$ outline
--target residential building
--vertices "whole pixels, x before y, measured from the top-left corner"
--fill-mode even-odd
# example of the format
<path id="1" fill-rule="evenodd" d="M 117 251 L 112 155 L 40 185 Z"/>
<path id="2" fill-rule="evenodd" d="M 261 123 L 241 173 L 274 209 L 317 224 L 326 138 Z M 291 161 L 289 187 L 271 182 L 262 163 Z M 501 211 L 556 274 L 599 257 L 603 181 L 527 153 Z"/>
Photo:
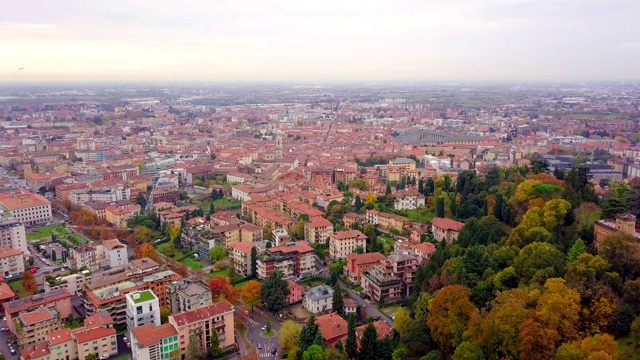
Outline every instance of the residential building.
<path id="1" fill-rule="evenodd" d="M 402 283 L 399 277 L 394 273 L 393 264 L 387 260 L 383 260 L 371 269 L 362 273 L 361 284 L 363 290 L 370 298 L 373 302 L 380 302 L 382 300 L 386 302 L 392 301 L 400 297 L 402 289 Z"/>
<path id="2" fill-rule="evenodd" d="M 108 222 L 118 227 L 123 228 L 127 228 L 127 221 L 138 214 L 141 210 L 141 205 L 133 204 L 131 205 L 123 206 L 119 207 L 113 206 L 109 206 L 105 208 L 105 217 Z"/>
<path id="3" fill-rule="evenodd" d="M 420 262 L 423 264 L 427 263 L 431 258 L 431 257 L 437 250 L 434 244 L 429 242 L 425 242 L 423 243 L 413 244 L 412 247 L 413 250 L 418 257 Z"/>
<path id="4" fill-rule="evenodd" d="M 309 222 L 304 223 L 304 240 L 310 243 L 315 243 L 326 244 L 330 236 L 333 231 L 333 224 L 328 220 L 322 217 L 312 217 Z"/>
<path id="5" fill-rule="evenodd" d="M 353 313 L 354 314 L 356 313 L 358 304 L 352 299 L 350 298 L 345 298 L 344 301 L 344 313 L 348 315 Z"/>
<path id="6" fill-rule="evenodd" d="M 595 222 L 594 231 L 594 242 L 597 248 L 599 247 L 602 241 L 608 236 L 619 232 L 624 233 L 636 238 L 640 242 L 640 234 L 636 230 L 636 216 L 632 214 L 618 214 L 616 217 L 615 222 L 610 220 L 600 220 Z"/>
<path id="7" fill-rule="evenodd" d="M 232 245 L 230 253 L 229 252 L 230 258 L 234 265 L 234 268 L 237 274 L 243 277 L 248 277 L 251 273 L 251 254 L 252 244 L 245 242 L 239 242 Z"/>
<path id="8" fill-rule="evenodd" d="M 45 292 L 48 292 L 56 289 L 60 289 L 64 288 L 72 295 L 82 295 L 82 286 L 86 278 L 85 274 L 81 272 L 73 274 L 54 278 L 45 278 L 43 284 Z"/>
<path id="9" fill-rule="evenodd" d="M 128 252 L 126 245 L 122 244 L 118 239 L 109 239 L 107 240 L 103 240 L 102 245 L 104 251 L 104 255 L 108 264 L 112 268 L 125 265 L 129 262 Z"/>
<path id="10" fill-rule="evenodd" d="M 384 255 L 378 252 L 369 253 L 359 254 L 354 253 L 348 254 L 346 258 L 347 262 L 344 268 L 344 273 L 348 280 L 355 284 L 360 284 L 361 280 L 361 274 L 365 271 L 370 269 L 381 261 L 385 259 Z"/>
<path id="11" fill-rule="evenodd" d="M 312 313 L 315 314 L 326 311 L 332 311 L 332 302 L 334 290 L 329 286 L 325 284 L 320 285 L 310 289 L 305 295 L 303 299 L 303 307 Z"/>
<path id="12" fill-rule="evenodd" d="M 20 345 L 24 347 L 33 345 L 46 339 L 48 334 L 64 327 L 63 321 L 55 310 L 54 310 L 43 307 L 30 312 L 24 312 L 19 314 L 15 324 L 15 334 Z"/>
<path id="13" fill-rule="evenodd" d="M 303 297 L 303 293 L 302 288 L 300 285 L 295 282 L 291 280 L 288 280 L 289 295 L 287 297 L 287 301 L 289 305 L 302 301 Z"/>
<path id="14" fill-rule="evenodd" d="M 457 240 L 460 232 L 464 226 L 464 223 L 453 220 L 452 219 L 435 217 L 432 221 L 432 233 L 435 240 L 440 241 L 445 241 L 450 244 Z"/>
<path id="15" fill-rule="evenodd" d="M 131 342 L 132 356 L 133 360 L 168 360 L 171 356 L 172 352 L 176 353 L 179 352 L 178 333 L 174 325 L 168 323 L 158 326 L 149 324 L 133 329 L 131 335 Z"/>
<path id="16" fill-rule="evenodd" d="M 277 228 L 272 231 L 272 239 L 273 245 L 277 246 L 281 246 L 290 242 L 291 241 L 291 237 L 289 234 L 285 229 Z"/>
<path id="17" fill-rule="evenodd" d="M 371 209 L 366 211 L 366 222 L 370 224 L 377 225 L 381 228 L 389 230 L 394 229 L 400 231 L 404 230 L 404 225 L 407 221 L 407 218 L 398 215 L 381 212 L 376 210 Z"/>
<path id="18" fill-rule="evenodd" d="M 48 333 L 46 340 L 25 348 L 21 352 L 21 356 L 23 360 L 69 360 L 78 358 L 76 341 L 69 329 L 64 328 Z"/>
<path id="19" fill-rule="evenodd" d="M 186 311 L 190 311 L 202 307 L 210 305 L 212 302 L 212 295 L 210 289 L 191 279 L 187 278 L 184 278 L 168 284 L 168 290 L 171 313 L 175 314 Z"/>
<path id="20" fill-rule="evenodd" d="M 105 263 L 104 253 L 102 251 L 102 246 L 95 247 L 88 245 L 81 245 L 74 248 L 70 249 L 69 256 L 67 262 L 70 267 L 74 269 L 79 269 L 86 268 L 91 270 L 95 270 Z"/>
<path id="21" fill-rule="evenodd" d="M 70 196 L 72 191 L 88 189 L 89 185 L 86 183 L 73 183 L 69 184 L 65 184 L 57 185 L 55 188 L 56 199 L 60 201 L 70 200 Z"/>
<path id="22" fill-rule="evenodd" d="M 377 320 L 371 323 L 376 328 L 377 336 L 377 340 L 381 341 L 388 336 L 392 336 L 394 328 L 383 320 Z M 360 344 L 364 334 L 367 324 L 355 327 L 356 336 L 356 340 L 359 348 L 360 348 Z"/>
<path id="23" fill-rule="evenodd" d="M 392 253 L 387 257 L 387 261 L 391 263 L 393 269 L 393 273 L 401 280 L 401 292 L 400 296 L 404 297 L 408 297 L 412 291 L 415 277 L 420 263 L 419 257 L 414 253 L 410 251 L 401 251 Z"/>
<path id="24" fill-rule="evenodd" d="M 24 263 L 23 252 L 18 249 L 14 249 L 6 247 L 0 247 L 0 274 L 4 277 L 8 277 L 19 276 L 23 274 L 25 270 Z"/>
<path id="25" fill-rule="evenodd" d="M 302 277 L 311 275 L 316 271 L 314 250 L 309 244 L 304 241 L 298 241 L 275 247 L 270 248 L 263 252 L 258 254 L 257 261 L 257 270 L 259 279 L 265 279 L 275 270 L 280 270 L 284 279 L 290 279 L 294 277 Z"/>
<path id="26" fill-rule="evenodd" d="M 115 328 L 102 326 L 98 327 L 87 328 L 85 327 L 77 329 L 74 332 L 76 340 L 79 360 L 86 360 L 89 355 L 94 354 L 99 358 L 105 358 L 119 354 L 118 353 L 118 349 Z"/>
<path id="27" fill-rule="evenodd" d="M 426 198 L 415 189 L 411 189 L 409 190 L 399 191 L 393 194 L 394 200 L 394 210 L 414 210 L 420 207 L 425 205 Z"/>
<path id="28" fill-rule="evenodd" d="M 150 324 L 156 326 L 160 326 L 160 309 L 159 300 L 151 290 L 139 291 L 131 292 L 125 295 L 127 308 L 126 307 L 127 327 L 131 334 L 132 329 L 143 325 Z"/>
<path id="29" fill-rule="evenodd" d="M 331 233 L 329 240 L 329 257 L 336 260 L 341 259 L 345 259 L 349 254 L 357 252 L 358 248 L 361 248 L 363 252 L 366 252 L 366 244 L 367 236 L 358 230 L 349 230 L 345 231 L 342 231 Z"/>
<path id="30" fill-rule="evenodd" d="M 78 189 L 70 191 L 69 200 L 76 205 L 82 205 L 89 202 L 105 202 L 109 203 L 124 200 L 129 200 L 131 195 L 131 190 L 129 187 L 122 185 L 115 185 L 117 186 L 95 188 L 91 189 Z"/>
<path id="31" fill-rule="evenodd" d="M 323 340 L 325 344 L 330 346 L 334 345 L 337 341 L 342 339 L 346 337 L 348 330 L 348 324 L 346 320 L 339 316 L 337 312 L 333 312 L 328 314 L 318 316 L 316 319 L 316 323 L 322 336 Z"/>
<path id="32" fill-rule="evenodd" d="M 210 305 L 193 310 L 173 315 L 169 317 L 169 324 L 171 324 L 176 328 L 178 335 L 180 354 L 185 357 L 190 340 L 190 335 L 196 334 L 200 335 L 199 344 L 205 353 L 210 347 L 210 339 L 213 331 L 217 331 L 220 347 L 224 349 L 235 345 L 234 327 L 234 311 L 233 307 L 228 301 L 224 300 Z"/>
<path id="33" fill-rule="evenodd" d="M 14 190 L 0 193 L 0 209 L 8 212 L 17 220 L 28 226 L 46 223 L 52 221 L 51 203 L 43 197 L 37 194 L 32 193 L 26 190 Z"/>
<path id="34" fill-rule="evenodd" d="M 0 247 L 6 247 L 18 250 L 22 250 L 23 254 L 29 253 L 28 252 L 25 229 L 24 225 L 19 221 L 15 219 L 0 219 Z"/>
<path id="35" fill-rule="evenodd" d="M 68 317 L 71 312 L 71 294 L 65 289 L 59 289 L 39 294 L 35 294 L 30 296 L 3 303 L 4 313 L 7 319 L 6 325 L 11 333 L 16 334 L 15 322 L 18 318 L 19 314 L 29 312 L 41 308 L 53 311 L 59 314 L 60 318 L 64 319 Z"/>

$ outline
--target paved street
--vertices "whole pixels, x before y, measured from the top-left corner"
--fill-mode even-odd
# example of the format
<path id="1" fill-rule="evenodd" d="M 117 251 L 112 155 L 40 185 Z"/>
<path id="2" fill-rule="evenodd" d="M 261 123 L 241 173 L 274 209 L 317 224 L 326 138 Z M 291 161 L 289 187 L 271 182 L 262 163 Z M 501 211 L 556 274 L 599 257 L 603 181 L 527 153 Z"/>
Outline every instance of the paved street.
<path id="1" fill-rule="evenodd" d="M 352 290 L 345 284 L 340 280 L 338 280 L 338 284 L 341 288 L 346 290 L 350 297 L 359 304 L 363 306 L 368 316 L 374 317 L 374 318 L 378 317 L 383 320 L 388 324 L 393 327 L 394 326 L 394 322 L 382 312 L 375 307 L 375 306 L 370 304 L 360 297 L 356 292 Z"/>
<path id="2" fill-rule="evenodd" d="M 271 321 L 271 325 L 274 336 L 266 338 L 262 334 L 262 328 L 268 324 L 266 320 L 260 318 L 258 313 L 259 309 L 254 312 L 249 312 L 248 317 L 245 313 L 246 320 L 244 322 L 248 329 L 246 337 L 258 352 L 260 358 L 269 359 L 277 359 L 279 354 L 279 342 L 277 334 L 282 324 Z M 236 307 L 237 311 L 242 311 L 240 308 Z M 276 354 L 272 353 L 274 349 L 276 349 Z"/>
<path id="3" fill-rule="evenodd" d="M 9 350 L 8 343 L 10 339 L 15 338 L 10 332 L 6 331 L 4 332 L 0 332 L 0 353 L 4 355 L 7 360 L 15 360 L 19 359 L 20 355 L 18 348 L 14 347 L 16 354 L 12 355 Z M 0 319 L 0 327 L 6 327 L 6 322 Z"/>

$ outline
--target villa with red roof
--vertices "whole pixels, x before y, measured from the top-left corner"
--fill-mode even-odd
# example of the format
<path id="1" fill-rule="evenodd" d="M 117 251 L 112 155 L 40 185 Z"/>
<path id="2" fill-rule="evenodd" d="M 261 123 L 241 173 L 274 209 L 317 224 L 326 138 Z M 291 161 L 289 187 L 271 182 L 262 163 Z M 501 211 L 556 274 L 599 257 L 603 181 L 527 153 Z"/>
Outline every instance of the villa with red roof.
<path id="1" fill-rule="evenodd" d="M 434 237 L 437 241 L 445 241 L 450 244 L 457 240 L 460 232 L 464 226 L 464 223 L 453 220 L 452 219 L 435 217 L 432 221 L 432 233 Z"/>

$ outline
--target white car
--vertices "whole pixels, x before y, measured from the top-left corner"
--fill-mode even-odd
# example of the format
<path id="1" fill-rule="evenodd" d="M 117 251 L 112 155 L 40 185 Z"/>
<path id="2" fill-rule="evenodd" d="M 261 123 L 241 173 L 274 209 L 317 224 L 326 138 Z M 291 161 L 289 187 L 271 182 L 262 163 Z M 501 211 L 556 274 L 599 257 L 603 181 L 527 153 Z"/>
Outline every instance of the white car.
<path id="1" fill-rule="evenodd" d="M 109 358 L 109 355 L 105 354 L 101 355 L 99 358 L 100 360 L 104 360 Z"/>

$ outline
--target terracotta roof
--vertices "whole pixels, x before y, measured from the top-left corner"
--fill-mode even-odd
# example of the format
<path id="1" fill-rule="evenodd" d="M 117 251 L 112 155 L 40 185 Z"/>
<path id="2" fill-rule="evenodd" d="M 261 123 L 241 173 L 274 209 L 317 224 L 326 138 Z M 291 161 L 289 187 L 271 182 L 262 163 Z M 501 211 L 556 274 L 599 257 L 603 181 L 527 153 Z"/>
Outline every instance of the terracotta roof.
<path id="1" fill-rule="evenodd" d="M 331 226 L 332 228 L 333 224 L 329 220 L 322 217 L 316 216 L 317 217 L 312 217 L 308 223 L 306 225 L 313 228 L 323 227 L 327 227 Z"/>
<path id="2" fill-rule="evenodd" d="M 348 330 L 348 323 L 341 317 L 335 312 L 328 314 L 319 316 L 316 319 L 316 324 L 318 324 L 321 333 L 324 340 L 328 342 L 336 341 L 339 337 L 346 335 Z"/>
<path id="3" fill-rule="evenodd" d="M 33 308 L 66 298 L 72 297 L 66 288 L 62 288 L 39 294 L 35 294 L 28 297 L 15 300 L 2 304 L 6 313 L 14 314 L 25 310 L 29 308 Z"/>
<path id="4" fill-rule="evenodd" d="M 48 338 L 51 346 L 53 346 L 73 340 L 70 329 L 64 328 L 66 329 L 62 329 L 55 331 L 54 331 L 48 334 Z"/>
<path id="5" fill-rule="evenodd" d="M 43 197 L 25 190 L 17 190 L 8 192 L 0 193 L 0 203 L 9 210 L 12 210 L 45 205 L 50 205 L 51 203 Z"/>
<path id="6" fill-rule="evenodd" d="M 56 317 L 56 313 L 46 308 L 40 308 L 30 312 L 24 312 L 19 315 L 20 320 L 22 321 L 24 325 L 30 325 L 45 321 L 52 319 Z"/>
<path id="7" fill-rule="evenodd" d="M 381 261 L 385 259 L 384 255 L 378 252 L 371 253 L 366 253 L 360 254 L 352 253 L 347 255 L 347 261 L 349 262 L 354 261 L 354 265 L 360 265 L 365 264 L 376 263 Z"/>
<path id="8" fill-rule="evenodd" d="M 12 299 L 15 297 L 15 293 L 13 292 L 11 288 L 8 284 L 4 282 L 0 282 L 0 301 L 4 301 Z"/>
<path id="9" fill-rule="evenodd" d="M 289 253 L 294 252 L 305 253 L 312 252 L 315 250 L 305 241 L 298 241 L 294 243 L 290 243 L 283 245 L 279 246 L 270 248 L 268 250 L 271 254 L 278 252 Z"/>
<path id="10" fill-rule="evenodd" d="M 349 239 L 354 238 L 361 239 L 365 239 L 368 237 L 358 230 L 349 230 L 347 231 L 343 231 L 335 232 L 331 234 L 332 239 L 341 240 Z"/>
<path id="11" fill-rule="evenodd" d="M 171 324 L 164 324 L 159 326 L 155 326 L 151 324 L 147 324 L 140 327 L 137 327 L 132 330 L 133 335 L 137 338 L 139 343 L 141 347 L 146 347 L 157 343 L 163 339 L 173 336 L 178 334 L 176 328 Z"/>
<path id="12" fill-rule="evenodd" d="M 100 327 L 97 327 L 86 330 L 82 330 L 76 333 L 76 338 L 79 344 L 107 337 L 116 335 L 116 330 L 113 328 Z"/>
<path id="13" fill-rule="evenodd" d="M 116 248 L 122 248 L 126 246 L 117 239 L 109 239 L 107 240 L 103 240 L 102 244 L 106 249 L 111 250 L 115 249 Z"/>
<path id="14" fill-rule="evenodd" d="M 84 319 L 84 327 L 89 328 L 100 326 L 107 325 L 112 325 L 114 322 L 112 318 L 106 310 L 101 310 L 96 313 Z"/>
<path id="15" fill-rule="evenodd" d="M 22 255 L 22 251 L 17 249 L 12 249 L 8 247 L 1 247 L 0 250 L 0 259 L 3 258 L 13 257 Z"/>
<path id="16" fill-rule="evenodd" d="M 47 341 L 43 341 L 21 351 L 21 357 L 25 360 L 37 359 L 46 356 L 50 355 L 49 346 Z"/>
<path id="17" fill-rule="evenodd" d="M 232 243 L 232 248 L 235 249 L 236 249 L 241 252 L 247 254 L 251 254 L 252 244 L 248 242 L 238 242 L 233 244 Z"/>
<path id="18" fill-rule="evenodd" d="M 463 227 L 465 223 L 459 222 L 451 219 L 445 218 L 441 218 L 437 217 L 432 220 L 432 225 L 439 228 L 446 230 L 460 231 Z"/>
<path id="19" fill-rule="evenodd" d="M 387 336 L 391 335 L 394 329 L 383 320 L 377 320 L 372 323 L 377 330 L 378 340 L 382 340 Z M 356 336 L 359 340 L 362 338 L 364 331 L 367 325 L 362 325 L 355 328 Z"/>
<path id="20" fill-rule="evenodd" d="M 424 254 L 431 254 L 436 252 L 436 248 L 434 244 L 429 242 L 423 242 L 425 243 L 421 243 L 413 245 L 413 248 L 418 251 Z"/>
<path id="21" fill-rule="evenodd" d="M 207 319 L 227 313 L 233 311 L 233 306 L 228 301 L 224 300 L 224 301 L 219 302 L 203 307 L 194 310 L 181 313 L 172 316 L 176 323 L 178 327 L 182 327 L 182 326 L 202 320 Z"/>

